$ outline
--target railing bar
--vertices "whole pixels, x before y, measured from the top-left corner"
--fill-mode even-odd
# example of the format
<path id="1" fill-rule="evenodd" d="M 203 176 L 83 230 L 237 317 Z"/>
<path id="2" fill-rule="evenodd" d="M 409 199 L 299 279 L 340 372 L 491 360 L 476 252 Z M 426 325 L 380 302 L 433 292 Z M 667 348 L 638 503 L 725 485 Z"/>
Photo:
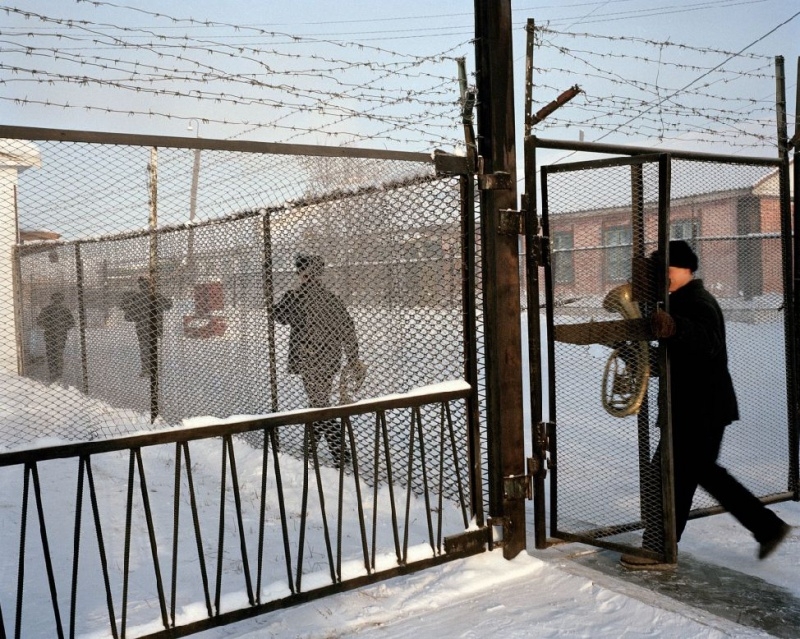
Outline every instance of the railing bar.
<path id="1" fill-rule="evenodd" d="M 100 519 L 99 510 L 91 463 L 91 457 L 86 456 L 86 469 L 97 540 L 106 593 L 106 600 L 111 630 L 113 639 L 118 639 L 118 632 L 114 610 L 107 556 L 102 531 Z"/>
<path id="2" fill-rule="evenodd" d="M 443 403 L 446 413 L 449 435 L 452 451 L 454 468 L 458 487 L 459 503 L 462 513 L 465 530 L 469 525 L 471 517 L 467 513 L 467 506 L 465 497 L 458 452 L 453 425 L 452 416 L 449 403 Z M 469 410 L 468 404 L 464 409 Z"/>
<path id="3" fill-rule="evenodd" d="M 236 464 L 234 447 L 232 437 L 227 435 L 228 443 L 228 451 L 230 463 L 230 470 L 238 528 L 239 528 L 240 549 L 249 605 L 255 605 L 249 563 L 242 511 L 242 505 Z"/>
<path id="4" fill-rule="evenodd" d="M 284 555 L 286 567 L 288 583 L 291 593 L 295 594 L 295 587 L 291 572 L 291 554 L 283 489 L 278 452 L 279 448 L 278 441 L 278 435 L 275 429 L 270 429 L 270 440 L 272 444 L 273 462 L 275 470 L 276 481 L 276 485 L 278 493 L 278 502 L 281 519 L 281 524 L 284 547 Z"/>
<path id="5" fill-rule="evenodd" d="M 35 463 L 32 467 L 32 475 L 35 500 L 39 521 L 40 535 L 51 597 L 53 604 L 53 609 L 55 617 L 57 632 L 59 639 L 64 639 L 62 623 L 59 607 L 51 554 L 47 534 L 43 506 L 41 498 L 41 490 L 38 472 L 38 468 Z"/>
<path id="6" fill-rule="evenodd" d="M 23 602 L 23 593 L 25 558 L 25 553 L 27 526 L 27 515 L 28 499 L 30 487 L 30 464 L 25 464 L 23 472 L 24 474 L 22 507 L 20 529 L 20 539 L 18 569 L 18 575 L 15 620 L 15 639 L 21 639 L 21 622 Z"/>
<path id="7" fill-rule="evenodd" d="M 199 514 L 193 480 L 193 473 L 188 442 L 183 442 L 182 445 L 185 461 L 185 465 L 187 478 L 187 486 L 190 499 L 190 505 L 197 549 L 203 587 L 205 603 L 207 608 L 208 617 L 213 617 L 213 610 L 211 600 L 207 570 L 199 520 Z"/>
<path id="8" fill-rule="evenodd" d="M 80 544 L 81 522 L 83 502 L 83 491 L 85 468 L 85 457 L 80 457 L 79 462 L 78 477 L 75 503 L 76 503 L 73 545 L 73 563 L 70 600 L 70 610 L 69 635 L 70 639 L 74 639 L 75 635 L 75 625 L 77 602 L 77 591 L 78 569 L 80 550 Z"/>
<path id="9" fill-rule="evenodd" d="M 305 539 L 305 530 L 307 522 L 309 473 L 308 468 L 310 449 L 310 432 L 313 427 L 309 424 L 305 424 L 304 441 L 303 478 L 301 513 L 296 576 L 295 574 L 296 592 L 301 592 L 302 573 Z"/>
<path id="10" fill-rule="evenodd" d="M 129 456 L 129 467 L 127 493 L 125 534 L 123 565 L 123 589 L 121 619 L 121 637 L 124 639 L 126 635 L 127 611 L 127 602 L 129 582 L 130 556 L 132 515 L 133 491 L 133 486 L 135 462 L 135 448 L 131 448 Z"/>
<path id="11" fill-rule="evenodd" d="M 379 413 L 376 413 L 375 420 L 373 450 L 373 484 L 372 515 L 371 532 L 372 538 L 370 558 L 371 569 L 375 568 L 377 549 L 377 531 L 378 509 L 378 501 L 380 478 L 380 467 L 379 463 L 380 459 L 379 453 L 380 443 L 380 430 L 379 425 L 380 417 Z"/>
<path id="12" fill-rule="evenodd" d="M 360 478 L 354 434 L 351 420 L 348 418 L 342 418 L 346 419 L 350 445 L 351 449 L 351 458 L 353 466 L 353 477 L 357 500 L 358 515 L 359 521 L 362 544 L 362 551 L 365 563 L 365 567 L 369 575 L 371 571 L 368 544 L 363 505 L 363 498 L 360 483 Z"/>
<path id="13" fill-rule="evenodd" d="M 156 538 L 151 506 L 147 489 L 146 481 L 146 477 L 141 454 L 141 449 L 137 449 L 136 457 L 140 478 L 140 490 L 142 497 L 146 524 L 147 528 L 156 580 L 157 593 L 164 627 L 169 629 L 169 619 L 158 553 L 158 546 Z"/>
<path id="14" fill-rule="evenodd" d="M 312 425 L 313 444 L 311 450 L 316 481 L 323 527 L 324 538 L 332 582 L 337 583 L 340 581 L 337 576 L 331 541 L 330 531 L 326 509 L 323 483 L 321 477 L 318 449 L 319 437 L 316 427 Z"/>
<path id="15" fill-rule="evenodd" d="M 338 487 L 337 510 L 337 529 L 336 552 L 336 567 L 335 571 L 339 581 L 341 581 L 342 547 L 343 510 L 344 494 L 345 458 L 346 426 L 344 417 L 339 422 L 338 437 L 339 449 L 338 456 L 338 460 L 335 460 L 338 465 Z"/>
<path id="16" fill-rule="evenodd" d="M 171 627 L 175 627 L 176 623 L 177 572 L 178 570 L 178 541 L 180 509 L 180 488 L 181 460 L 182 456 L 180 443 L 176 443 L 175 448 L 175 463 L 174 476 L 173 499 L 173 534 L 171 572 L 171 582 L 170 587 L 171 591 L 170 602 L 170 617 Z"/>
<path id="17" fill-rule="evenodd" d="M 428 529 L 430 545 L 435 554 L 436 550 L 433 529 L 432 516 L 430 504 L 429 485 L 427 470 L 425 447 L 422 424 L 421 409 L 418 407 L 413 409 L 417 417 L 417 424 L 420 454 L 420 460 L 423 484 L 423 493 L 426 515 L 426 521 Z"/>
<path id="18" fill-rule="evenodd" d="M 354 405 L 313 409 L 304 409 L 302 416 L 290 414 L 281 414 L 238 422 L 168 430 L 109 438 L 100 440 L 5 452 L 0 454 L 0 468 L 29 462 L 72 457 L 117 451 L 127 451 L 133 448 L 195 440 L 205 440 L 230 434 L 239 434 L 271 427 L 290 426 L 302 426 L 305 420 L 320 421 L 370 413 L 380 410 L 399 409 L 468 397 L 472 392 L 470 386 L 453 390 L 393 399 L 367 400 Z"/>
<path id="19" fill-rule="evenodd" d="M 445 418 L 445 403 L 440 406 L 440 423 L 439 434 L 440 438 L 439 457 L 438 500 L 437 498 L 438 516 L 438 520 L 436 539 L 437 554 L 442 552 L 443 516 L 444 476 L 444 461 L 446 448 L 445 441 L 446 437 Z"/>
<path id="20" fill-rule="evenodd" d="M 388 432 L 385 411 L 381 411 L 381 427 L 387 471 L 387 483 L 390 499 L 390 505 L 393 533 L 396 554 L 398 563 L 402 564 L 403 559 L 401 554 L 399 533 L 397 511 L 394 490 L 394 484 L 389 444 Z"/>
<path id="21" fill-rule="evenodd" d="M 221 478 L 220 485 L 220 502 L 219 531 L 217 549 L 217 564 L 215 588 L 215 614 L 220 615 L 220 609 L 222 578 L 222 572 L 224 548 L 225 512 L 225 503 L 227 458 L 226 451 L 227 441 L 223 436 L 222 443 Z"/>
<path id="22" fill-rule="evenodd" d="M 406 497 L 406 503 L 404 525 L 404 535 L 401 565 L 407 564 L 408 550 L 408 543 L 410 519 L 410 513 L 412 489 L 413 470 L 415 439 L 415 432 L 414 423 L 415 413 L 412 408 L 411 417 L 411 422 L 409 430 L 408 463 L 407 474 Z"/>
<path id="23" fill-rule="evenodd" d="M 266 505 L 267 480 L 268 476 L 269 443 L 266 428 L 262 432 L 263 437 L 262 446 L 261 481 L 261 490 L 259 510 L 258 549 L 257 565 L 256 588 L 256 603 L 261 604 L 264 541 L 265 527 Z"/>

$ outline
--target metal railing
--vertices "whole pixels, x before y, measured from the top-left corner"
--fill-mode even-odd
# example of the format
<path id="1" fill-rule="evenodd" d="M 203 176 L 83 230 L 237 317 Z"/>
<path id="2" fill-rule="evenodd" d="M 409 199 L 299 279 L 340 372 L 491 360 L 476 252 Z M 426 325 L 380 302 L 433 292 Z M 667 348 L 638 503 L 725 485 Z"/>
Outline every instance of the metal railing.
<path id="1" fill-rule="evenodd" d="M 465 407 L 473 391 L 465 382 L 452 382 L 423 392 L 336 408 L 314 409 L 230 423 L 219 423 L 0 454 L 0 470 L 5 485 L 19 487 L 14 504 L 4 503 L 3 548 L 18 548 L 15 580 L 4 579 L 0 593 L 3 636 L 71 636 L 102 631 L 114 636 L 178 637 L 485 550 L 488 530 L 480 525 L 466 533 L 471 521 L 470 491 L 481 489 L 461 479 L 474 462 L 468 449 L 456 444 L 467 427 Z M 317 452 L 315 427 L 334 419 L 351 455 L 351 463 L 336 470 L 322 466 Z M 280 451 L 281 434 L 302 428 L 305 445 L 301 461 Z M 390 431 L 407 441 L 407 458 L 398 462 L 389 445 Z M 458 477 L 456 494 L 446 494 L 445 473 L 454 468 Z M 76 477 L 74 500 L 69 498 L 65 477 Z M 373 444 L 365 449 L 356 445 L 369 433 Z M 253 436 L 261 440 L 261 446 L 251 446 Z M 53 615 L 43 614 L 46 600 Z"/>

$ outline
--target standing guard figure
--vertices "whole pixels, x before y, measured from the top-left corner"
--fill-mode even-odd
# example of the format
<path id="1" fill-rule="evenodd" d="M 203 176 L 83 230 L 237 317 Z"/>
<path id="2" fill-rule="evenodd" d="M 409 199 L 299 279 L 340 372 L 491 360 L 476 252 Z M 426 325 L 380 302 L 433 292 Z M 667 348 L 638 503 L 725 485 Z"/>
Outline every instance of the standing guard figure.
<path id="1" fill-rule="evenodd" d="M 275 321 L 291 327 L 289 343 L 288 373 L 300 375 L 307 396 L 309 407 L 316 408 L 330 406 L 334 378 L 341 369 L 343 350 L 347 361 L 343 374 L 351 380 L 352 389 L 357 390 L 363 382 L 366 370 L 364 365 L 359 359 L 359 346 L 353 320 L 341 300 L 321 284 L 320 279 L 324 266 L 323 258 L 317 255 L 297 254 L 295 261 L 298 282 L 296 287 L 285 292 L 273 309 Z M 350 451 L 341 438 L 340 429 L 335 418 L 314 423 L 314 446 L 324 434 L 337 468 L 350 463 Z"/>
<path id="2" fill-rule="evenodd" d="M 163 326 L 164 314 L 172 308 L 172 302 L 167 298 L 150 290 L 150 282 L 148 278 L 141 275 L 138 279 L 138 291 L 128 293 L 123 296 L 121 304 L 125 319 L 134 323 L 139 348 L 141 368 L 140 377 L 147 377 L 151 376 L 151 338 L 156 349 L 159 338 L 163 335 Z"/>
<path id="3" fill-rule="evenodd" d="M 73 316 L 64 303 L 65 297 L 63 293 L 57 292 L 52 294 L 50 303 L 44 307 L 37 317 L 36 322 L 43 330 L 44 335 L 46 358 L 48 367 L 49 381 L 53 382 L 61 378 L 63 372 L 64 352 L 69 330 L 76 325 Z"/>

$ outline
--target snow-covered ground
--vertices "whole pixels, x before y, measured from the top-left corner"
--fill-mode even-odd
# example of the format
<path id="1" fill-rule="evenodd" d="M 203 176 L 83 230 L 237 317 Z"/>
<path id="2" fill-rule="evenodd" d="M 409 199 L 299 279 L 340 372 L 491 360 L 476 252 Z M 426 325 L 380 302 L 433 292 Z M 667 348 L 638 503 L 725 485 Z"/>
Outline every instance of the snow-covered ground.
<path id="1" fill-rule="evenodd" d="M 800 626 L 794 625 L 800 614 L 800 536 L 794 533 L 771 558 L 761 562 L 755 557 L 756 543 L 728 514 L 690 521 L 680 547 L 681 560 L 674 574 L 670 576 L 675 588 L 702 590 L 716 569 L 734 575 L 735 585 L 714 595 L 716 608 L 725 608 L 725 596 L 729 596 L 731 614 L 726 617 L 707 611 L 711 607 L 700 598 L 694 603 L 660 592 L 647 581 L 664 582 L 663 574 L 641 573 L 633 584 L 621 567 L 612 575 L 580 564 L 571 555 L 596 552 L 587 546 L 572 544 L 537 552 L 529 535 L 529 550 L 506 562 L 499 550 L 320 600 L 198 635 L 204 639 L 282 637 L 313 639 L 356 636 L 360 639 L 394 638 L 476 638 L 500 634 L 511 639 L 546 638 L 630 638 L 697 639 L 731 637 L 800 637 Z M 764 586 L 771 583 L 782 596 L 779 603 L 793 609 L 763 611 L 772 614 L 770 632 L 734 621 L 744 616 L 734 607 L 741 596 L 751 598 L 754 607 L 776 606 L 774 594 Z M 789 523 L 800 526 L 800 504 L 791 501 L 773 507 Z M 700 568 L 684 568 L 684 564 L 700 563 Z"/>

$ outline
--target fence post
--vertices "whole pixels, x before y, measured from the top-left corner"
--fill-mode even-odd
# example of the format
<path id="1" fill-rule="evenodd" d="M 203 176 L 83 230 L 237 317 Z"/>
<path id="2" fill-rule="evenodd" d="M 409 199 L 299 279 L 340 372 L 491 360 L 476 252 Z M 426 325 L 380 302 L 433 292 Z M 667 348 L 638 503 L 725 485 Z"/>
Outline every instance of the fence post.
<path id="1" fill-rule="evenodd" d="M 487 398 L 487 433 L 490 517 L 503 528 L 502 546 L 505 558 L 512 558 L 526 548 L 525 511 L 524 495 L 515 489 L 518 480 L 525 480 L 522 392 L 519 259 L 519 235 L 515 232 L 503 232 L 500 228 L 501 212 L 516 209 L 516 161 L 510 0 L 475 0 L 478 147 L 482 162 L 478 170 L 481 189 L 481 227 L 484 285 L 486 386 Z"/>

